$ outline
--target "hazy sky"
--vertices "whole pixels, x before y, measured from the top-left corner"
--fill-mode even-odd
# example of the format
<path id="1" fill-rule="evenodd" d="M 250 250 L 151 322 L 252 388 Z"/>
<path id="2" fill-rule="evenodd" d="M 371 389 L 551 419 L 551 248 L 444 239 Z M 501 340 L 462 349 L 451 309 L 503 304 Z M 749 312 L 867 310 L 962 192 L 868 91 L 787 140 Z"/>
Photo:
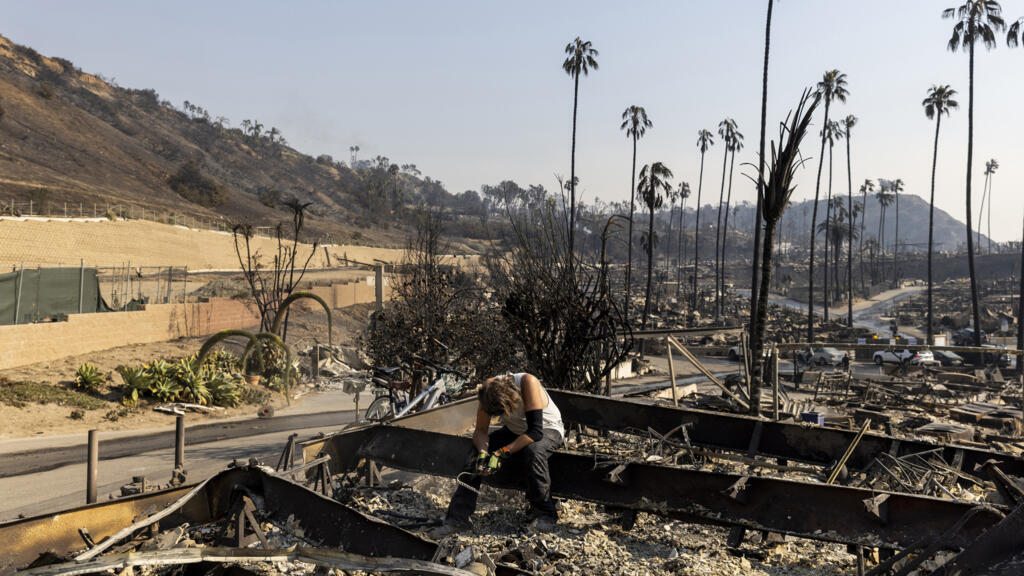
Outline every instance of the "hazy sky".
<path id="1" fill-rule="evenodd" d="M 630 143 L 619 129 L 621 111 L 632 104 L 645 106 L 655 126 L 640 143 L 638 163 L 663 161 L 696 192 L 700 159 L 695 143 L 698 128 L 716 131 L 719 120 L 732 116 L 738 123 L 747 145 L 736 161 L 753 162 L 757 146 L 766 1 L 565 2 L 395 1 L 329 2 L 235 2 L 43 1 L 1 1 L 5 24 L 0 33 L 49 55 L 68 58 L 84 70 L 115 78 L 121 86 L 154 89 L 178 106 L 187 99 L 237 124 L 246 117 L 279 127 L 297 150 L 349 160 L 348 146 L 359 144 L 363 159 L 382 153 L 398 163 L 413 163 L 455 193 L 508 179 L 555 188 L 555 174 L 568 175 L 573 82 L 561 69 L 564 46 L 578 35 L 600 50 L 599 69 L 581 80 L 576 170 L 586 199 L 627 200 L 630 182 Z M 960 219 L 964 216 L 968 56 L 945 50 L 952 23 L 939 17 L 955 0 L 775 1 L 769 86 L 769 136 L 805 87 L 815 84 L 827 69 L 837 68 L 848 75 L 850 98 L 835 108 L 833 117 L 858 116 L 852 142 L 854 190 L 866 178 L 903 178 L 908 192 L 927 197 L 934 130 L 920 106 L 930 84 L 950 84 L 960 92 L 961 109 L 942 122 L 936 204 Z M 997 50 L 979 52 L 976 65 L 975 152 L 975 215 L 981 199 L 984 162 L 994 156 L 1002 165 L 994 180 L 993 237 L 1001 241 L 1021 238 L 1024 116 L 1017 111 L 1024 88 L 1024 49 L 1008 49 L 1001 34 Z M 723 148 L 716 144 L 706 159 L 703 202 L 718 196 Z M 836 148 L 834 191 L 846 192 L 845 148 Z M 795 199 L 813 197 L 815 163 L 802 172 Z M 1024 16 L 1024 0 L 1002 2 L 1008 22 Z M 734 180 L 734 197 L 753 201 L 753 186 L 744 178 Z M 817 161 L 818 147 L 810 139 L 803 150 Z"/>

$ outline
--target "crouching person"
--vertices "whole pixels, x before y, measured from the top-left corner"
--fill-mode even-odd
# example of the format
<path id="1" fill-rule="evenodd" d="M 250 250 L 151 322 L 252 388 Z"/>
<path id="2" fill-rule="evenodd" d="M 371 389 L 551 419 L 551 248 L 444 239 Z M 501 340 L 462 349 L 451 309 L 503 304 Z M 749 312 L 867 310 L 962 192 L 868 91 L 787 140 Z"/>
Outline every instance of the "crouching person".
<path id="1" fill-rule="evenodd" d="M 563 444 L 564 430 L 559 410 L 536 377 L 525 372 L 491 378 L 483 383 L 478 392 L 478 409 L 473 441 L 477 454 L 472 469 L 461 475 L 460 480 L 478 490 L 482 477 L 494 474 L 506 477 L 520 477 L 526 483 L 526 495 L 530 508 L 530 530 L 550 530 L 557 521 L 557 511 L 551 495 L 551 483 L 548 463 L 549 455 Z M 469 518 L 475 510 L 478 494 L 460 485 L 452 497 L 442 532 L 462 530 L 471 527 Z M 502 427 L 489 435 L 489 428 L 492 418 L 497 418 Z"/>

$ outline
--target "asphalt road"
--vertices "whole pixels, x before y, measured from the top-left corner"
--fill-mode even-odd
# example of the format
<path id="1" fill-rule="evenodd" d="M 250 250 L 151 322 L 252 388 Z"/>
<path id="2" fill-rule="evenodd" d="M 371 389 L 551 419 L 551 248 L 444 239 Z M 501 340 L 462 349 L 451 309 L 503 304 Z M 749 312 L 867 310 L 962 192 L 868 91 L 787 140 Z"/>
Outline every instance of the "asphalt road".
<path id="1" fill-rule="evenodd" d="M 188 482 L 197 482 L 215 474 L 234 459 L 245 460 L 256 458 L 269 465 L 275 464 L 290 436 L 297 433 L 300 439 L 311 438 L 321 431 L 332 433 L 353 420 L 354 410 L 339 411 L 200 425 L 185 429 L 185 467 Z M 20 516 L 35 516 L 84 504 L 86 472 L 85 452 L 76 447 L 24 453 L 4 454 L 0 465 L 4 478 L 0 478 L 0 522 L 12 520 Z M 100 442 L 97 490 L 100 502 L 120 492 L 120 488 L 137 476 L 144 476 L 148 484 L 167 485 L 174 465 L 174 427 L 168 433 L 152 434 Z M 13 476 L 11 465 L 33 470 Z"/>
<path id="2" fill-rule="evenodd" d="M 354 410 L 342 410 L 319 413 L 298 414 L 261 419 L 244 420 L 186 426 L 186 448 L 229 440 L 304 429 L 317 429 L 332 430 L 354 420 Z M 84 441 L 78 445 L 0 454 L 0 479 L 53 470 L 67 465 L 84 464 L 87 460 L 87 447 Z M 99 441 L 99 460 L 113 460 L 165 449 L 174 451 L 174 430 L 172 426 L 166 431 Z M 249 457 L 240 453 L 237 457 Z"/>

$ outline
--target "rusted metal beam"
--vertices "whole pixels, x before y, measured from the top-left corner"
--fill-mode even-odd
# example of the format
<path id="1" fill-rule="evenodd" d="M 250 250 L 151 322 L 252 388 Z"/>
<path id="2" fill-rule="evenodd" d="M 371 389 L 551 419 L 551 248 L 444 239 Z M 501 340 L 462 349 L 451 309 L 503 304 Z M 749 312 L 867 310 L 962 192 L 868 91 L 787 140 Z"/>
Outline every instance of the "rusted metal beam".
<path id="1" fill-rule="evenodd" d="M 478 407 L 475 397 L 446 404 L 424 411 L 391 420 L 389 425 L 451 434 L 460 434 L 474 425 Z M 322 453 L 337 458 L 338 454 L 333 454 L 329 445 L 325 451 L 326 442 L 334 435 L 327 435 L 298 443 L 302 450 L 303 462 L 308 462 L 319 457 Z M 373 423 L 365 423 L 363 426 L 349 429 L 346 434 L 373 426 Z"/>
<path id="2" fill-rule="evenodd" d="M 112 570 L 118 572 L 132 567 L 177 566 L 202 563 L 303 562 L 339 570 L 398 572 L 444 576 L 475 576 L 472 572 L 423 560 L 400 558 L 375 558 L 341 551 L 299 546 L 285 549 L 266 549 L 210 547 L 200 548 L 183 548 L 111 555 L 80 563 L 76 562 L 62 563 L 30 569 L 19 573 L 25 576 L 76 576 L 99 573 Z"/>
<path id="3" fill-rule="evenodd" d="M 670 335 L 689 336 L 687 337 L 720 334 L 732 334 L 742 332 L 743 326 L 727 326 L 715 327 L 688 328 L 674 328 L 639 330 L 635 330 L 630 333 L 634 339 L 658 339 Z"/>
<path id="4" fill-rule="evenodd" d="M 1020 504 L 1011 513 L 969 545 L 958 555 L 936 570 L 933 575 L 947 576 L 973 574 L 1024 574 L 1024 504 Z"/>
<path id="5" fill-rule="evenodd" d="M 727 395 L 745 409 L 749 409 L 749 404 L 730 390 L 727 386 L 716 377 L 684 346 L 675 338 L 670 335 L 665 337 L 668 345 L 675 347 L 684 358 L 685 358 L 707 378 Z"/>
<path id="6" fill-rule="evenodd" d="M 878 547 L 897 548 L 926 534 L 940 534 L 971 508 L 970 504 L 913 495 L 760 477 L 751 477 L 635 462 L 603 460 L 598 456 L 558 451 L 551 456 L 552 493 L 558 497 L 588 501 L 657 514 L 692 522 L 739 526 L 819 540 Z M 470 438 L 379 425 L 350 434 L 335 435 L 327 441 L 335 452 L 373 460 L 394 468 L 453 478 L 462 471 L 472 447 Z M 963 547 L 999 520 L 992 514 L 977 514 L 960 530 L 951 545 Z M 522 489 L 521 476 L 498 474 L 486 480 L 493 486 Z M 343 467 L 347 459 L 332 457 L 331 462 L 335 473 L 351 472 Z"/>
<path id="7" fill-rule="evenodd" d="M 262 503 L 261 510 L 270 520 L 283 524 L 298 521 L 306 537 L 323 545 L 366 556 L 430 560 L 436 551 L 436 543 L 380 520 L 367 516 L 356 510 L 289 481 L 268 474 L 257 468 L 230 468 L 208 479 L 193 495 L 159 522 L 165 526 L 187 522 L 194 525 L 228 518 L 237 499 L 248 496 Z M 140 517 L 151 517 L 198 487 L 190 486 L 65 511 L 55 514 L 17 520 L 0 525 L 0 576 L 6 576 L 28 565 L 46 551 L 65 557 L 86 547 L 79 532 L 83 528 L 97 541 L 109 538 Z"/>
<path id="8" fill-rule="evenodd" d="M 824 465 L 828 465 L 838 460 L 857 435 L 857 431 L 762 420 L 750 416 L 661 405 L 638 399 L 617 399 L 559 390 L 548 390 L 549 395 L 559 408 L 564 420 L 592 427 L 624 431 L 653 429 L 662 435 L 682 424 L 687 424 L 690 441 L 698 445 L 740 452 L 745 451 L 759 421 L 763 427 L 757 454 Z M 952 462 L 958 450 L 963 451 L 963 468 L 969 472 L 993 459 L 1004 473 L 1024 477 L 1024 460 L 1010 454 L 951 444 L 941 444 L 866 432 L 849 457 L 848 467 L 861 469 L 867 466 L 881 453 L 890 451 L 898 441 L 895 457 L 941 448 L 939 454 L 948 462 Z"/>

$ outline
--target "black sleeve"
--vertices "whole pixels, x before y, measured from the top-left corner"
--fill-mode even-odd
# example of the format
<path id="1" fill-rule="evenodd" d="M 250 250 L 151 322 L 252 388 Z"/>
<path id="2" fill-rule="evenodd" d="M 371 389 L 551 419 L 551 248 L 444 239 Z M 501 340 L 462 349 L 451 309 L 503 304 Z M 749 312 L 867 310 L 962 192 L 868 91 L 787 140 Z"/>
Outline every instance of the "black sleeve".
<path id="1" fill-rule="evenodd" d="M 527 411 L 525 414 L 527 425 L 527 430 L 524 434 L 535 442 L 539 441 L 543 436 L 543 411 L 539 409 Z"/>

